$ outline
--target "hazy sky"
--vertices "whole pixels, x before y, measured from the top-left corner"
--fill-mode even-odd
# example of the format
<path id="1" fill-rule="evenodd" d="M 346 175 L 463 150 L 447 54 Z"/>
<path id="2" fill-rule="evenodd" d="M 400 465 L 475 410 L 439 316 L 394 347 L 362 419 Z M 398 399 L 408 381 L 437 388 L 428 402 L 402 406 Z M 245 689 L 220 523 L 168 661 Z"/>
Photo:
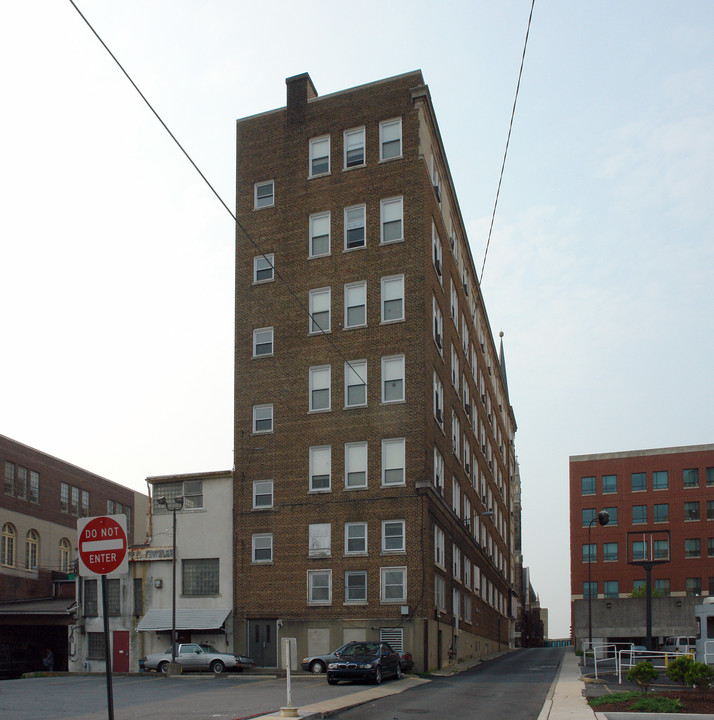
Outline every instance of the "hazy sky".
<path id="1" fill-rule="evenodd" d="M 714 271 L 714 4 L 709 0 L 537 0 L 505 176 L 482 286 L 493 333 L 503 330 L 523 489 L 523 552 L 536 590 L 550 611 L 551 637 L 569 633 L 568 455 L 713 442 Z M 225 469 L 232 467 L 233 221 L 182 156 L 67 0 L 3 3 L 0 16 L 3 110 L 0 114 L 0 299 L 2 336 L 0 433 L 143 492 L 149 475 Z M 285 105 L 285 77 L 308 71 L 321 95 L 419 68 L 429 84 L 476 265 L 480 271 L 498 179 L 531 0 L 363 2 L 254 3 L 204 0 L 77 0 L 83 11 L 230 207 L 234 206 L 236 118 Z"/>

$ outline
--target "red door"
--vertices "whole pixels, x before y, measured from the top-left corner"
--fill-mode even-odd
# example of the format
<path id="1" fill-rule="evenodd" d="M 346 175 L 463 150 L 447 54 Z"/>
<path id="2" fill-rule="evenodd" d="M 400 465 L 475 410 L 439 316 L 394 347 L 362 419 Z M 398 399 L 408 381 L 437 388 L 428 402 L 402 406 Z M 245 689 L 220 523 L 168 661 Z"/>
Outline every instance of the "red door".
<path id="1" fill-rule="evenodd" d="M 112 636 L 113 641 L 112 644 L 113 648 L 112 655 L 112 668 L 113 672 L 129 672 L 129 631 L 113 631 Z"/>

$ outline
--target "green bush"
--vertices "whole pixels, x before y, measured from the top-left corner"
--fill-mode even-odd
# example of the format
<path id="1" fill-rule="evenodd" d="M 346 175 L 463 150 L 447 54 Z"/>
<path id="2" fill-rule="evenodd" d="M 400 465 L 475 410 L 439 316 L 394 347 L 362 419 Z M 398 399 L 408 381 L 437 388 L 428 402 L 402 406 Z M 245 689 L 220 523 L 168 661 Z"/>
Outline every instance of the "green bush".
<path id="1" fill-rule="evenodd" d="M 651 662 L 646 660 L 640 662 L 629 670 L 626 677 L 628 681 L 637 683 L 642 691 L 643 696 L 647 694 L 649 687 L 659 674 L 655 669 Z"/>
<path id="2" fill-rule="evenodd" d="M 677 713 L 682 709 L 682 705 L 678 699 L 667 698 L 654 696 L 648 697 L 641 697 L 630 709 L 637 712 L 658 713 Z"/>
<path id="3" fill-rule="evenodd" d="M 695 662 L 690 655 L 684 655 L 683 656 L 679 656 L 670 661 L 666 669 L 665 673 L 668 678 L 674 682 L 680 683 L 683 687 L 690 683 L 686 678 L 687 673 Z"/>
<path id="4" fill-rule="evenodd" d="M 714 672 L 710 666 L 702 662 L 692 662 L 690 667 L 686 672 L 685 677 L 686 683 L 693 686 L 702 691 L 708 690 L 714 678 Z"/>
<path id="5" fill-rule="evenodd" d="M 640 693 L 633 691 L 626 691 L 628 692 L 615 693 L 594 697 L 588 698 L 588 702 L 591 707 L 595 708 L 599 706 L 614 703 L 622 703 L 634 700 L 635 699 L 641 697 Z"/>

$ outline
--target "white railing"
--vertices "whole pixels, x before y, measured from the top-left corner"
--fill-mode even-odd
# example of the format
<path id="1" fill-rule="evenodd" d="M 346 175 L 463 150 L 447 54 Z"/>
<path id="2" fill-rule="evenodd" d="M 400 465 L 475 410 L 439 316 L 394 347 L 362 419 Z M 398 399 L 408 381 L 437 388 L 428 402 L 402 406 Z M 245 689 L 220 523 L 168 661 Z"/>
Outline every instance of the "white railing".
<path id="1" fill-rule="evenodd" d="M 662 651 L 654 651 L 639 649 L 634 649 L 634 645 L 631 649 L 619 650 L 617 663 L 618 681 L 622 685 L 622 679 L 623 667 L 625 671 L 646 660 L 651 662 L 656 669 L 665 669 L 671 660 L 677 657 L 688 655 L 691 656 L 691 653 L 684 652 Z M 712 649 L 712 655 L 714 658 L 714 646 Z"/>
<path id="2" fill-rule="evenodd" d="M 623 643 L 604 643 L 600 641 L 593 641 L 592 643 L 588 640 L 583 640 L 582 643 L 584 666 L 587 667 L 588 652 L 592 654 L 596 680 L 599 676 L 598 674 L 601 668 L 612 665 L 614 670 L 617 672 L 617 658 L 618 648 L 622 647 Z"/>

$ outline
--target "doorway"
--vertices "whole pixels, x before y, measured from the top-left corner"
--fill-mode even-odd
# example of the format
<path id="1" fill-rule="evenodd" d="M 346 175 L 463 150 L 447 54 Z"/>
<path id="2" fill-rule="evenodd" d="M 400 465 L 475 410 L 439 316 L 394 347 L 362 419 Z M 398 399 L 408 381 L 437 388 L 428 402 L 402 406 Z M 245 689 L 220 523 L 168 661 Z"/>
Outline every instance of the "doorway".
<path id="1" fill-rule="evenodd" d="M 277 667 L 277 654 L 276 621 L 273 619 L 256 619 L 254 620 L 248 620 L 248 652 L 251 658 L 256 661 L 256 666 L 261 667 Z"/>

